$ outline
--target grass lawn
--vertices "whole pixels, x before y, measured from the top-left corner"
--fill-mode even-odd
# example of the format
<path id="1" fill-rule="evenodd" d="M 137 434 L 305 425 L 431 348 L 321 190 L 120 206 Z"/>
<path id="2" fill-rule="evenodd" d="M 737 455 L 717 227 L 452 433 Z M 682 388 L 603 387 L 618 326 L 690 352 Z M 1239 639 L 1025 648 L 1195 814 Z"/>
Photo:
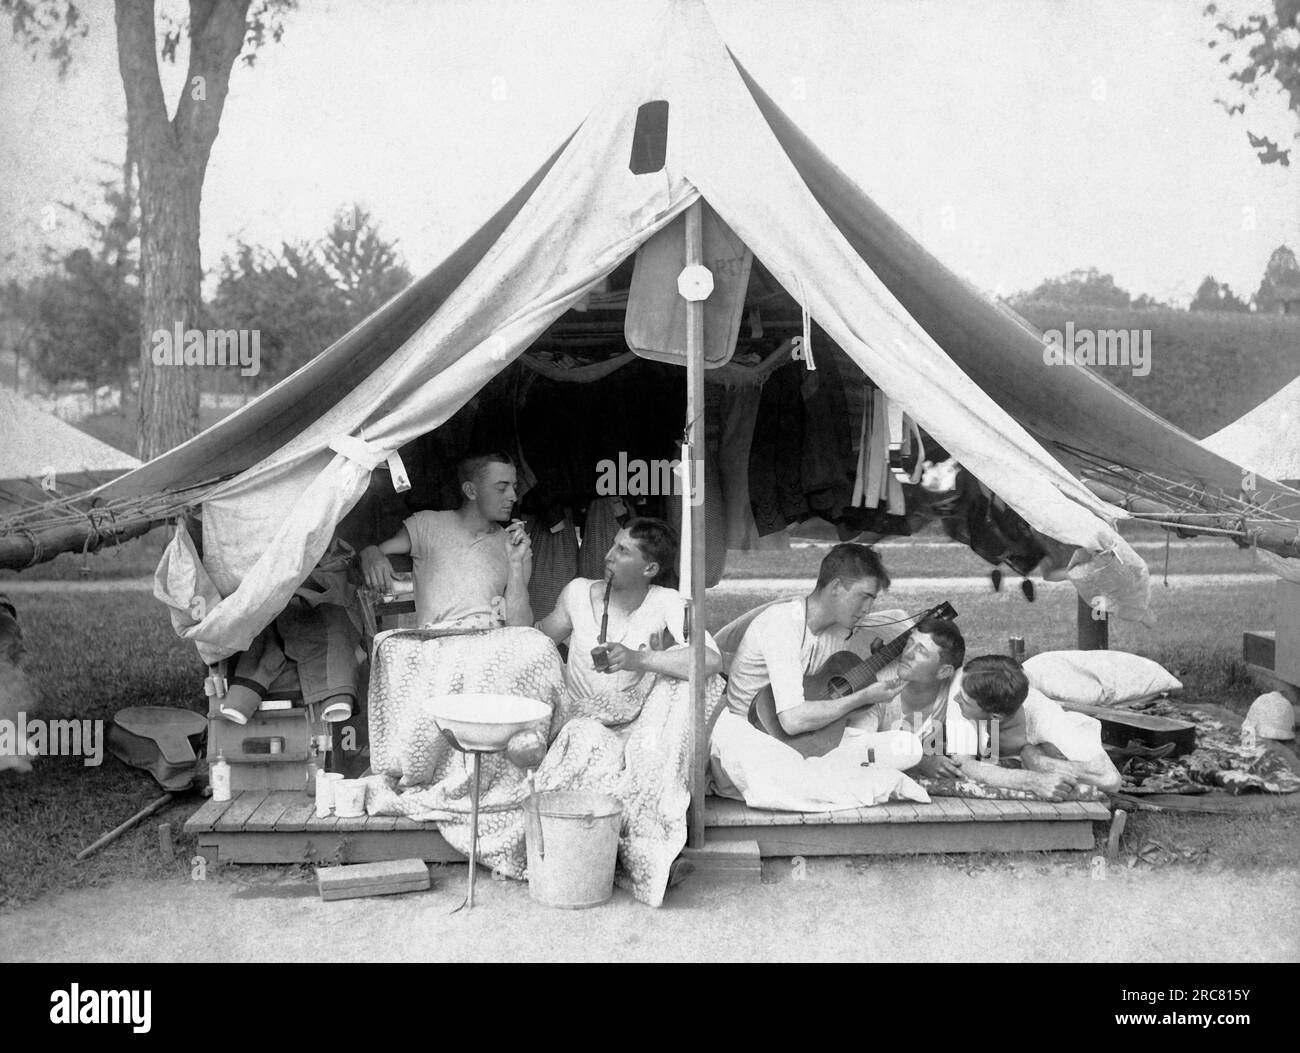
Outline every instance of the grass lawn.
<path id="1" fill-rule="evenodd" d="M 50 758 L 39 762 L 33 775 L 0 774 L 0 909 L 9 909 L 53 891 L 101 884 L 122 877 L 184 878 L 194 845 L 178 844 L 176 863 L 164 864 L 157 843 L 157 825 L 168 820 L 176 832 L 200 801 L 186 797 L 81 864 L 74 862 L 75 853 L 157 797 L 160 792 L 150 777 L 106 756 L 101 767 L 85 767 L 77 758 Z M 21 596 L 20 609 L 29 642 L 29 669 L 42 688 L 44 718 L 109 719 L 121 707 L 144 704 L 180 706 L 203 712 L 201 665 L 191 646 L 176 640 L 162 606 L 145 593 L 52 593 Z M 1183 678 L 1188 700 L 1214 701 L 1242 713 L 1255 693 L 1239 660 L 1241 628 L 1272 622 L 1272 589 L 1249 585 L 1212 589 L 1154 590 L 1160 625 L 1155 631 L 1114 625 L 1111 645 L 1151 655 Z M 1167 841 L 1187 856 L 1175 865 L 1284 866 L 1300 860 L 1300 816 L 1198 817 L 1132 815 L 1123 846 L 1130 855 L 1151 837 Z M 1004 649 L 1008 634 L 1025 635 L 1030 652 L 1073 645 L 1075 597 L 1069 586 L 1054 586 L 1029 606 L 1017 591 L 966 593 L 954 599 L 973 653 Z M 709 627 L 714 630 L 769 596 L 717 594 L 710 605 Z M 884 603 L 912 609 L 939 599 L 922 589 L 896 590 Z M 1084 857 L 1067 853 L 1063 858 L 1086 866 Z M 1009 865 L 981 855 L 984 865 Z M 952 857 L 963 866 L 974 865 L 969 857 Z"/>
<path id="2" fill-rule="evenodd" d="M 159 821 L 171 821 L 177 829 L 192 808 L 186 798 L 82 863 L 73 861 L 76 853 L 159 796 L 162 792 L 147 774 L 128 768 L 106 753 L 101 766 L 85 767 L 80 758 L 44 758 L 30 776 L 0 771 L 0 905 L 13 905 L 49 891 L 97 885 L 122 876 L 168 875 L 157 846 L 156 829 Z M 192 646 L 175 638 L 162 605 L 145 594 L 49 594 L 21 599 L 21 615 L 28 644 L 28 669 L 42 692 L 42 718 L 110 719 L 116 711 L 130 705 L 155 704 L 205 710 L 201 688 L 203 667 Z"/>
<path id="3" fill-rule="evenodd" d="M 876 545 L 891 578 L 970 576 L 988 578 L 993 567 L 977 556 L 966 546 L 935 535 L 928 535 L 914 542 L 904 539 L 886 539 Z M 815 579 L 820 562 L 828 550 L 825 543 L 808 543 L 780 551 L 728 552 L 725 578 L 790 578 Z M 1191 541 L 1172 539 L 1167 549 L 1169 575 L 1212 573 L 1260 573 L 1251 551 L 1239 549 L 1228 541 Z M 1134 537 L 1138 554 L 1147 562 L 1154 584 L 1163 579 L 1166 571 L 1165 534 L 1153 537 Z M 1014 571 L 1004 568 L 1004 589 L 1018 591 L 1020 578 Z"/>

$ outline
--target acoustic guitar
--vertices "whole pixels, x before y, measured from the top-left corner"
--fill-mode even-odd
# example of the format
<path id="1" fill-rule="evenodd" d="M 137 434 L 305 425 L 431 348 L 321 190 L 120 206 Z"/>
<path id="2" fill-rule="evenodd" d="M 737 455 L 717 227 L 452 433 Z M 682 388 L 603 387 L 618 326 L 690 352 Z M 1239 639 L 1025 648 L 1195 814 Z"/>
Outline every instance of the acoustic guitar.
<path id="1" fill-rule="evenodd" d="M 916 616 L 913 625 L 865 659 L 850 650 L 840 651 L 829 657 L 819 670 L 803 678 L 804 700 L 813 701 L 840 698 L 864 688 L 875 682 L 880 671 L 900 656 L 917 622 L 931 616 L 944 619 L 955 619 L 958 612 L 946 601 Z M 821 757 L 840 745 L 850 713 L 817 730 L 792 735 L 785 732 L 778 719 L 773 691 L 770 684 L 759 691 L 750 705 L 748 720 L 751 725 L 792 747 L 805 757 Z"/>

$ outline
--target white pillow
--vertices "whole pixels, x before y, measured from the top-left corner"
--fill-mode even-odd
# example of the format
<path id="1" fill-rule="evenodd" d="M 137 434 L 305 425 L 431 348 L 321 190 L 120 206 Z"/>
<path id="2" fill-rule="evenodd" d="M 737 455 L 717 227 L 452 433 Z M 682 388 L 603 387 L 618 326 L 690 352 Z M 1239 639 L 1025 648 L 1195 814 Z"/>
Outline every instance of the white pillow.
<path id="1" fill-rule="evenodd" d="M 1049 698 L 1065 703 L 1106 706 L 1153 697 L 1165 692 L 1181 690 L 1182 683 L 1159 664 L 1142 656 L 1115 650 L 1043 652 L 1024 661 L 1023 667 L 1032 686 Z"/>

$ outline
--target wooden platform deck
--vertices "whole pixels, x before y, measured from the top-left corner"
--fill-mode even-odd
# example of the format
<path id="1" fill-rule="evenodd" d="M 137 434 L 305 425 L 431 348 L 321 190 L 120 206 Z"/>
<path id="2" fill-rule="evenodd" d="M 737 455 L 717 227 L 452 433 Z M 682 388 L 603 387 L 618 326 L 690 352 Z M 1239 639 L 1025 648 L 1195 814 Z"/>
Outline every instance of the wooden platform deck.
<path id="1" fill-rule="evenodd" d="M 1013 851 L 1073 849 L 1084 850 L 1095 846 L 1093 822 L 1109 822 L 1110 812 L 1105 804 L 1076 802 L 997 801 L 935 797 L 930 804 L 892 803 L 866 808 L 818 813 L 760 811 L 733 800 L 708 798 L 704 814 L 708 842 L 757 841 L 762 857 Z"/>
<path id="2" fill-rule="evenodd" d="M 929 805 L 898 803 L 827 813 L 762 812 L 735 801 L 709 797 L 705 811 L 707 843 L 756 842 L 763 857 L 1091 849 L 1095 843 L 1092 823 L 1108 821 L 1111 815 L 1104 804 L 990 801 L 936 797 Z M 460 861 L 465 858 L 446 843 L 433 825 L 395 817 L 316 818 L 312 799 L 297 791 L 244 791 L 227 802 L 206 801 L 185 824 L 185 833 L 198 836 L 198 851 L 211 863 L 354 863 L 409 858 L 438 862 Z"/>

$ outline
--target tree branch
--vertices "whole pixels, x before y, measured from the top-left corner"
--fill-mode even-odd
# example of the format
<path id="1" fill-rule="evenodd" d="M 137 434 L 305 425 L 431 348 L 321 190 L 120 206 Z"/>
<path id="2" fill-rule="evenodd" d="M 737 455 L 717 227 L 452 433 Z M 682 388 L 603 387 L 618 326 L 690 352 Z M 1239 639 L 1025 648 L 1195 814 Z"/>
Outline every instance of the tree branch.
<path id="1" fill-rule="evenodd" d="M 152 154 L 157 148 L 159 138 L 167 134 L 168 124 L 156 53 L 153 0 L 115 0 L 119 67 L 127 102 L 128 134 L 139 149 Z"/>
<path id="2" fill-rule="evenodd" d="M 228 93 L 231 70 L 243 46 L 247 30 L 247 15 L 251 0 L 190 0 L 190 49 L 188 70 L 173 124 L 176 139 L 187 160 L 203 170 L 218 132 L 221 116 Z"/>

